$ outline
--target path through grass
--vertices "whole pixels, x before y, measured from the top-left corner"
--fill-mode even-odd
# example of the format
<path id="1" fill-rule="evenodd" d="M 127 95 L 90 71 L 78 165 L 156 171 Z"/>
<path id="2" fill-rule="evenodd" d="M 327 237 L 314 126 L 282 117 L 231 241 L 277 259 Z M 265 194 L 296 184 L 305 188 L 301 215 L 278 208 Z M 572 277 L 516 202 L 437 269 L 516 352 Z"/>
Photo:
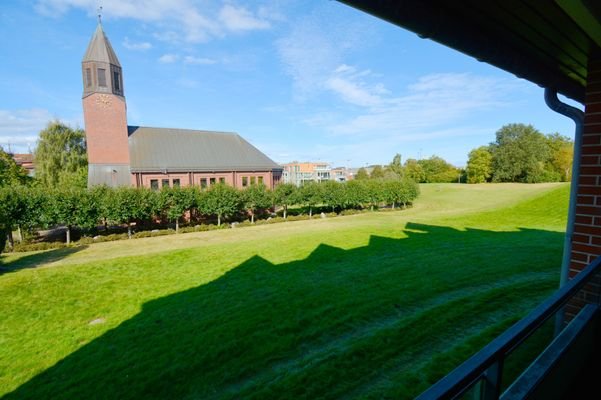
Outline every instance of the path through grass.
<path id="1" fill-rule="evenodd" d="M 74 251 L 2 256 L 0 284 L 0 392 L 10 398 L 373 398 L 414 396 L 534 306 L 557 286 L 568 190 L 566 185 L 425 185 L 414 209 L 308 221 L 97 244 Z"/>

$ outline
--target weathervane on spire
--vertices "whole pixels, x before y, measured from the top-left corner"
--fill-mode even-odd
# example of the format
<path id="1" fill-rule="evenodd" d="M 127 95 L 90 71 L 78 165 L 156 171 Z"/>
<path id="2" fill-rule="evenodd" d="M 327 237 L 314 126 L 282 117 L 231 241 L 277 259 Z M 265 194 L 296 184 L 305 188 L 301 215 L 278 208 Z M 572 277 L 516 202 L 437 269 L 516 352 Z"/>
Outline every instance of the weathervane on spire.
<path id="1" fill-rule="evenodd" d="M 101 6 L 99 6 L 98 10 L 97 8 L 98 16 L 98 23 L 101 24 L 102 22 L 102 11 L 103 7 Z"/>

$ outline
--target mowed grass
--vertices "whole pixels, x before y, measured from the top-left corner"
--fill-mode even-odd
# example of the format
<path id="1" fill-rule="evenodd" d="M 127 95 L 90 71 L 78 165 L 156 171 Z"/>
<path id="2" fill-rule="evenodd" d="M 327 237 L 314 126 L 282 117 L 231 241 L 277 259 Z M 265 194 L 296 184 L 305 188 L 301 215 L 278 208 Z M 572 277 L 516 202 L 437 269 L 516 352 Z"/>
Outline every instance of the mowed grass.
<path id="1" fill-rule="evenodd" d="M 0 394 L 4 398 L 210 398 L 412 398 L 534 307 L 557 287 L 569 188 L 566 184 L 509 185 L 422 185 L 422 195 L 412 209 L 217 231 L 96 244 L 86 247 L 1 257 L 0 273 Z"/>

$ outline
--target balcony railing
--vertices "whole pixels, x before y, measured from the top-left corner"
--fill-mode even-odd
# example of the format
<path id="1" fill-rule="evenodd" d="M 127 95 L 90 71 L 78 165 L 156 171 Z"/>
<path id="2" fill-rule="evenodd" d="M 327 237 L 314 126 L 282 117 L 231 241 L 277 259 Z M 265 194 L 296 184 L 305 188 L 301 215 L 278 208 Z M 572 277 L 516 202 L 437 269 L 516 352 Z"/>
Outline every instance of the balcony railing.
<path id="1" fill-rule="evenodd" d="M 569 386 L 571 380 L 578 372 L 580 365 L 564 365 L 575 360 L 584 362 L 583 357 L 592 354 L 591 346 L 600 346 L 601 338 L 596 337 L 595 324 L 599 324 L 600 314 L 601 256 L 582 271 L 525 317 L 499 336 L 480 351 L 420 395 L 417 400 L 470 398 L 474 399 L 498 399 L 549 398 L 545 393 L 554 390 L 560 390 Z M 550 344 L 534 354 L 535 360 L 527 363 L 526 368 L 515 372 L 515 362 L 507 363 L 508 358 L 519 352 L 522 347 L 534 348 L 529 338 L 539 342 L 544 330 L 551 339 Z M 558 397 L 556 391 L 552 397 Z M 512 364 L 510 370 L 507 364 Z M 510 379 L 513 375 L 519 377 Z M 553 336 L 554 325 L 556 332 Z"/>

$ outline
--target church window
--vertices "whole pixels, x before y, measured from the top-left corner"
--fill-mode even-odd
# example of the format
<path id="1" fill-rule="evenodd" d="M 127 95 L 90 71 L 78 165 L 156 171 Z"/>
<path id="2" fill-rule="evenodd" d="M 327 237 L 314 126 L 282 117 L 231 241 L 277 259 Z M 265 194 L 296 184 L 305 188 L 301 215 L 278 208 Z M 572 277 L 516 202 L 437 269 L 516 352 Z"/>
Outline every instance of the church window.
<path id="1" fill-rule="evenodd" d="M 256 183 L 256 179 L 253 175 L 253 177 L 250 177 L 250 181 L 251 185 L 254 185 Z"/>
<path id="2" fill-rule="evenodd" d="M 242 186 L 244 187 L 248 186 L 248 177 L 244 176 L 243 178 L 242 176 Z"/>
<path id="3" fill-rule="evenodd" d="M 261 186 L 264 182 L 263 181 L 263 178 L 264 180 L 263 176 L 259 176 L 258 178 L 258 182 Z"/>
<path id="4" fill-rule="evenodd" d="M 150 182 L 150 186 L 152 190 L 158 190 L 159 188 L 158 184 L 158 180 L 156 179 L 151 179 Z"/>
<path id="5" fill-rule="evenodd" d="M 200 180 L 201 188 L 206 188 L 207 186 L 207 179 L 205 178 L 201 178 Z"/>
<path id="6" fill-rule="evenodd" d="M 88 88 L 92 86 L 92 79 L 91 68 L 87 68 L 85 69 L 86 77 L 86 87 L 88 87 Z"/>
<path id="7" fill-rule="evenodd" d="M 210 178 L 210 185 L 214 185 L 216 183 L 216 179 L 214 178 Z"/>
<path id="8" fill-rule="evenodd" d="M 163 187 L 168 187 L 170 186 L 169 181 L 169 179 L 162 179 L 162 187 L 165 188 Z"/>
<path id="9" fill-rule="evenodd" d="M 121 91 L 120 76 L 119 72 L 115 71 L 113 71 L 113 86 L 115 90 L 115 91 L 119 92 Z"/>
<path id="10" fill-rule="evenodd" d="M 225 179 L 224 177 L 220 177 L 219 179 L 219 183 L 221 184 L 225 184 Z"/>
<path id="11" fill-rule="evenodd" d="M 180 185 L 180 179 L 173 179 L 173 187 L 178 187 L 179 189 Z"/>
<path id="12" fill-rule="evenodd" d="M 98 68 L 98 86 L 103 87 L 107 87 L 106 74 L 106 70 L 101 68 Z"/>

